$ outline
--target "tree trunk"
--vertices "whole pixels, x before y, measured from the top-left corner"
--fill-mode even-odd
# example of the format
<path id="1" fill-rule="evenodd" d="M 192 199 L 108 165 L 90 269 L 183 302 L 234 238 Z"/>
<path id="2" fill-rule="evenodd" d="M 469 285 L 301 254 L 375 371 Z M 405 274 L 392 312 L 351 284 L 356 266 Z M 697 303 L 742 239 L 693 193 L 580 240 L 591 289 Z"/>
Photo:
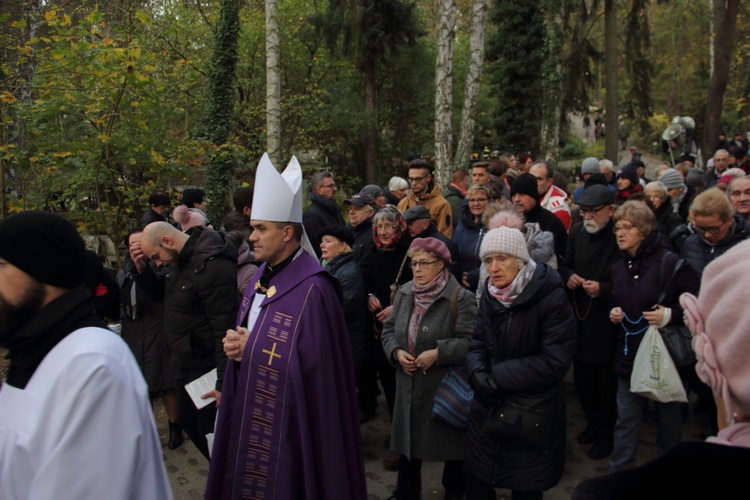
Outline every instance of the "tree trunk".
<path id="1" fill-rule="evenodd" d="M 618 82 L 617 27 L 616 4 L 615 0 L 605 0 L 605 57 L 606 97 L 605 106 L 606 118 L 605 157 L 613 162 L 616 168 L 618 164 Z"/>
<path id="2" fill-rule="evenodd" d="M 278 0 L 265 0 L 266 14 L 266 108 L 267 130 L 267 152 L 272 162 L 278 169 L 281 165 L 281 106 L 280 99 L 281 93 L 280 40 L 278 16 Z"/>
<path id="3" fill-rule="evenodd" d="M 546 13 L 545 17 L 546 51 L 546 57 L 544 63 L 545 68 L 544 95 L 541 136 L 541 151 L 543 156 L 553 163 L 557 161 L 559 147 L 560 127 L 562 119 L 562 69 L 561 65 L 563 46 L 562 26 L 563 22 L 563 2 L 556 0 L 547 0 L 544 2 Z"/>
<path id="4" fill-rule="evenodd" d="M 467 72 L 463 106 L 460 127 L 460 137 L 456 149 L 453 163 L 456 168 L 469 168 L 476 124 L 476 110 L 480 89 L 482 64 L 484 59 L 486 18 L 488 9 L 487 0 L 474 0 L 472 6 L 472 12 L 470 46 L 470 57 Z"/>
<path id="5" fill-rule="evenodd" d="M 739 5 L 739 0 L 714 0 L 713 18 L 715 30 L 712 34 L 713 45 L 713 63 L 707 98 L 706 118 L 704 127 L 703 150 L 711 154 L 721 129 L 721 117 L 724 95 L 726 89 L 736 41 L 736 28 Z"/>
<path id="6" fill-rule="evenodd" d="M 453 60 L 455 29 L 457 10 L 456 0 L 441 0 L 436 63 L 435 114 L 435 153 L 436 161 L 435 168 L 438 184 L 448 185 L 452 168 L 452 98 L 453 76 Z"/>
<path id="7" fill-rule="evenodd" d="M 239 20 L 239 9 L 237 0 L 222 0 L 220 6 L 220 21 L 216 36 L 209 79 L 209 104 L 206 122 L 206 131 L 205 135 L 209 142 L 219 145 L 224 144 L 230 137 L 232 130 L 232 122 L 235 94 L 235 73 L 238 56 Z M 205 184 L 206 195 L 211 201 L 207 215 L 217 225 L 226 214 L 231 204 L 231 192 L 233 188 L 232 161 L 214 155 L 206 167 Z"/>
<path id="8" fill-rule="evenodd" d="M 375 62 L 374 58 L 370 57 L 364 61 L 365 86 L 365 107 L 367 124 L 366 126 L 365 149 L 365 170 L 366 182 L 369 184 L 377 184 L 377 166 L 376 162 L 377 146 L 377 127 L 376 104 L 376 93 Z"/>

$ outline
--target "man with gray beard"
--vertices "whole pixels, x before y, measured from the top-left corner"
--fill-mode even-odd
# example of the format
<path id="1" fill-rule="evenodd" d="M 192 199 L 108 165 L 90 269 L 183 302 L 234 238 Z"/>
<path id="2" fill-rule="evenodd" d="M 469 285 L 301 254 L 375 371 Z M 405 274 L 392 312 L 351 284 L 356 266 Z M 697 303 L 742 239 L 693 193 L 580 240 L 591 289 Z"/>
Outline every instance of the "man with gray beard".
<path id="1" fill-rule="evenodd" d="M 584 221 L 572 225 L 568 239 L 565 257 L 559 271 L 568 288 L 577 321 L 577 339 L 574 360 L 574 381 L 577 393 L 587 421 L 587 428 L 576 437 L 580 445 L 594 444 L 587 453 L 590 459 L 601 459 L 610 455 L 613 448 L 613 432 L 616 419 L 616 392 L 617 382 L 612 366 L 618 332 L 609 320 L 610 268 L 621 257 L 613 230 L 612 218 L 615 212 L 614 193 L 605 185 L 593 185 L 585 188 L 578 201 L 580 214 Z"/>

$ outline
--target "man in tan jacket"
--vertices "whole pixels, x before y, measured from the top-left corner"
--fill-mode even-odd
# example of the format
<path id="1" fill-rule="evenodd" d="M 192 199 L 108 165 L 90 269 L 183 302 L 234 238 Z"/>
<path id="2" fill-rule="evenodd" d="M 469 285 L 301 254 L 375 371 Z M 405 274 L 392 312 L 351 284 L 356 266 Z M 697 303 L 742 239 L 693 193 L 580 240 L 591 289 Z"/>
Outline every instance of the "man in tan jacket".
<path id="1" fill-rule="evenodd" d="M 424 206 L 430 211 L 431 219 L 442 234 L 451 239 L 453 231 L 451 204 L 442 196 L 441 188 L 433 180 L 431 173 L 431 165 L 428 161 L 421 159 L 416 159 L 409 162 L 408 181 L 410 185 L 410 193 L 398 203 L 398 208 L 402 213 L 409 208 L 419 205 Z"/>

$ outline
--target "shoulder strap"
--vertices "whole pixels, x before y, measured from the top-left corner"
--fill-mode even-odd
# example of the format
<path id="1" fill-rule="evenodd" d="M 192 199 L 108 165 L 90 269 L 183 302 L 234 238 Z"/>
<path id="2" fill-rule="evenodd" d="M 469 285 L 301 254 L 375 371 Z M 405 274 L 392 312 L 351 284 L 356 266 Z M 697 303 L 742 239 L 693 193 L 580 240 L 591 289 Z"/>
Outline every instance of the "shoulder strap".
<path id="1" fill-rule="evenodd" d="M 457 296 L 460 290 L 461 290 L 461 286 L 456 286 L 453 290 L 451 295 L 450 304 L 450 309 L 452 330 L 455 329 L 457 318 Z"/>
<path id="2" fill-rule="evenodd" d="M 674 267 L 672 274 L 669 281 L 663 286 L 666 263 L 667 256 L 674 252 L 665 252 L 662 256 L 660 263 L 660 272 L 659 279 L 661 291 L 657 299 L 656 304 L 661 304 L 665 297 L 668 289 L 672 281 L 680 268 L 684 262 L 684 259 L 678 259 Z"/>
<path id="3" fill-rule="evenodd" d="M 398 272 L 395 280 L 395 284 L 398 285 L 398 282 L 401 276 L 404 266 L 406 262 L 409 257 L 407 252 L 402 262 Z"/>

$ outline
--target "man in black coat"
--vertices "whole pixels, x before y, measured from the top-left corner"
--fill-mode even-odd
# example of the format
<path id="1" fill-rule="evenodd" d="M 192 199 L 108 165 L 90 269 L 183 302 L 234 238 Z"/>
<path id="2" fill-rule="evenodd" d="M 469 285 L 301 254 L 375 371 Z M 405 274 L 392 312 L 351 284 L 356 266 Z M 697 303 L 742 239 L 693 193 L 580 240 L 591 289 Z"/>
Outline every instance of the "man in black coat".
<path id="1" fill-rule="evenodd" d="M 577 334 L 574 361 L 574 381 L 576 390 L 587 421 L 587 427 L 577 438 L 578 443 L 584 445 L 594 443 L 587 453 L 591 459 L 600 459 L 610 455 L 613 448 L 613 433 L 617 415 L 616 400 L 617 381 L 612 364 L 617 342 L 617 330 L 609 318 L 609 298 L 611 289 L 610 268 L 621 257 L 613 230 L 612 218 L 615 212 L 614 193 L 605 185 L 593 185 L 585 188 L 579 199 L 579 212 L 584 221 L 572 225 L 564 260 L 560 266 L 560 273 L 569 291 L 577 320 Z"/>
<path id="2" fill-rule="evenodd" d="M 362 259 L 369 254 L 370 247 L 373 245 L 373 236 L 372 221 L 376 211 L 376 203 L 374 198 L 367 194 L 358 193 L 343 203 L 350 205 L 349 214 L 349 223 L 348 227 L 354 235 L 354 243 L 352 246 L 353 258 L 358 265 L 362 265 Z"/>
<path id="3" fill-rule="evenodd" d="M 140 224 L 140 228 L 142 229 L 152 222 L 167 221 L 167 215 L 171 209 L 169 194 L 159 188 L 158 190 L 153 191 L 148 200 L 149 206 L 148 210 L 143 215 Z"/>
<path id="4" fill-rule="evenodd" d="M 165 222 L 158 222 L 148 225 L 143 232 L 140 249 L 133 250 L 132 254 L 137 273 L 133 274 L 134 281 L 155 301 L 164 301 L 165 330 L 177 373 L 176 388 L 178 422 L 199 450 L 208 458 L 208 447 L 205 435 L 213 432 L 217 406 L 211 403 L 198 411 L 183 385 L 217 368 L 217 379 L 214 390 L 204 394 L 203 398 L 215 397 L 219 405 L 226 360 L 222 342 L 227 330 L 234 327 L 238 304 L 236 285 L 237 250 L 221 233 L 209 228 L 196 227 L 189 236 Z M 155 274 L 152 267 L 146 264 L 150 261 L 173 268 L 163 279 Z"/>
<path id="5" fill-rule="evenodd" d="M 550 232 L 554 235 L 555 252 L 557 256 L 558 262 L 562 262 L 566 249 L 568 235 L 564 225 L 558 217 L 548 210 L 544 209 L 540 204 L 540 196 L 538 191 L 537 180 L 532 174 L 522 174 L 516 178 L 511 187 L 511 199 L 516 209 L 524 214 L 527 222 L 535 222 L 539 224 L 541 230 Z"/>
<path id="6" fill-rule="evenodd" d="M 340 209 L 335 200 L 337 189 L 332 173 L 327 171 L 314 174 L 311 179 L 311 192 L 309 196 L 311 204 L 303 216 L 303 225 L 313 247 L 319 260 L 321 256 L 320 244 L 321 240 L 319 233 L 322 228 L 333 225 L 345 225 Z"/>

